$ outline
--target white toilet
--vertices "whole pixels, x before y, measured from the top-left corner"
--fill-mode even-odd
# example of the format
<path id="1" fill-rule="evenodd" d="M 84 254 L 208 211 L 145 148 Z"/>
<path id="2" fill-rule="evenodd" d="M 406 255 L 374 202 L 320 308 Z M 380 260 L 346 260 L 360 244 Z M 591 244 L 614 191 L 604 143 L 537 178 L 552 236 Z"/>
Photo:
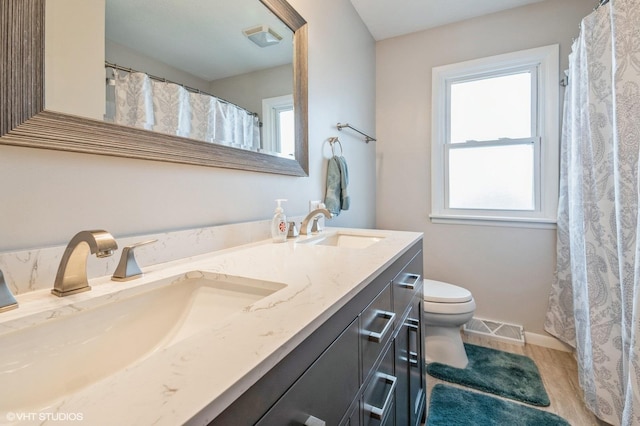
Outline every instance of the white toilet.
<path id="1" fill-rule="evenodd" d="M 471 293 L 467 289 L 443 282 L 425 279 L 423 288 L 424 298 L 423 316 L 425 327 L 425 358 L 427 363 L 438 362 L 458 368 L 466 368 L 468 360 L 460 334 L 460 327 L 473 317 L 476 305 Z"/>

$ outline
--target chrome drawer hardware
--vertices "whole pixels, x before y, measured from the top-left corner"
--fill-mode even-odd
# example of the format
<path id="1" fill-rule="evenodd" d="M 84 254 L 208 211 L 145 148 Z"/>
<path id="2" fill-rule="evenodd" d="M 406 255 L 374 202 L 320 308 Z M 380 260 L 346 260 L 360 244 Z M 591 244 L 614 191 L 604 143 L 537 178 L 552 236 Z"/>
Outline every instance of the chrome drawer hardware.
<path id="1" fill-rule="evenodd" d="M 422 279 L 422 276 L 419 274 L 413 274 L 409 273 L 407 274 L 403 274 L 401 281 L 396 282 L 397 285 L 409 289 L 414 290 Z"/>
<path id="2" fill-rule="evenodd" d="M 396 314 L 392 312 L 382 311 L 377 311 L 376 317 L 386 319 L 387 321 L 383 329 L 379 332 L 375 332 L 367 330 L 365 331 L 368 335 L 369 340 L 378 343 L 382 342 L 384 340 L 384 336 L 391 330 Z"/>
<path id="3" fill-rule="evenodd" d="M 385 415 L 392 403 L 395 392 L 397 378 L 393 376 L 387 374 L 381 373 L 377 373 L 377 379 L 385 383 L 390 385 L 390 387 L 382 407 L 378 407 L 365 403 L 364 406 L 365 410 L 370 411 L 371 417 L 376 419 L 381 420 L 385 417 Z"/>

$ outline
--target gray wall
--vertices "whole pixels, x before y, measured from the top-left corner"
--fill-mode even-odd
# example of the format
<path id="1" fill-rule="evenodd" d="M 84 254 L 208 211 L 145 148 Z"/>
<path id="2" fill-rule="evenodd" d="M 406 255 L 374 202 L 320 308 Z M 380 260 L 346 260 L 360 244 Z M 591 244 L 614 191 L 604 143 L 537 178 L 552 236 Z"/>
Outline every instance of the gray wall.
<path id="1" fill-rule="evenodd" d="M 105 39 L 105 58 L 108 62 L 156 76 L 197 89 L 207 92 L 210 90 L 209 82 L 196 76 L 147 56 L 128 47 L 112 41 L 113 40 Z"/>
<path id="2" fill-rule="evenodd" d="M 340 121 L 350 121 L 370 131 L 374 130 L 375 74 L 375 43 L 348 0 L 290 0 L 292 4 L 309 23 L 309 134 L 310 176 L 306 179 L 249 172 L 16 147 L 0 146 L 0 180 L 2 199 L 0 203 L 0 252 L 64 244 L 79 230 L 105 228 L 117 236 L 130 235 L 270 218 L 273 214 L 275 198 L 287 198 L 286 213 L 299 216 L 308 210 L 308 200 L 324 198 L 326 161 L 330 151 L 326 139 L 339 134 L 334 125 Z M 338 226 L 371 227 L 375 226 L 375 146 L 343 132 L 340 136 L 350 168 L 352 208 L 329 223 Z"/>
<path id="3" fill-rule="evenodd" d="M 263 119 L 262 115 L 262 100 L 268 98 L 292 94 L 293 82 L 293 68 L 292 64 L 288 64 L 236 76 L 215 80 L 210 83 L 209 93 L 210 93 L 237 104 L 250 111 L 255 112 Z"/>
<path id="4" fill-rule="evenodd" d="M 547 299 L 555 268 L 555 230 L 459 225 L 432 224 L 428 217 L 431 205 L 430 147 L 431 129 L 431 67 L 556 43 L 560 44 L 561 69 L 567 69 L 571 41 L 577 34 L 580 20 L 592 10 L 594 3 L 581 0 L 549 0 L 542 2 L 438 28 L 378 42 L 376 48 L 376 130 L 380 141 L 377 146 L 377 227 L 421 231 L 425 232 L 425 276 L 463 286 L 472 291 L 477 303 L 477 317 L 525 325 L 525 331 L 544 334 L 543 323 L 547 305 Z"/>

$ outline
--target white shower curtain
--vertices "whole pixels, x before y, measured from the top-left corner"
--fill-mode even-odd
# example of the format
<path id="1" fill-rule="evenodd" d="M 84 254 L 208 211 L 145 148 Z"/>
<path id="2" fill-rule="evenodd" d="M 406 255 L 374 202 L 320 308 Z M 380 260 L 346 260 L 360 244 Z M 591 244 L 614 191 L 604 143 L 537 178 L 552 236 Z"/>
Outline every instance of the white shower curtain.
<path id="1" fill-rule="evenodd" d="M 154 119 L 154 123 L 153 130 L 158 132 L 172 134 L 185 137 L 189 137 L 191 132 L 191 106 L 189 100 L 189 92 L 183 87 L 173 83 L 157 81 L 152 81 L 152 92 Z"/>
<path id="2" fill-rule="evenodd" d="M 138 72 L 124 72 L 113 70 L 114 77 L 113 81 L 115 96 L 114 117 L 105 117 L 117 124 L 127 125 L 170 134 L 257 151 L 260 147 L 260 135 L 259 120 L 257 116 L 235 105 L 206 94 L 190 92 L 182 86 L 171 82 L 154 81 L 147 74 Z"/>
<path id="3" fill-rule="evenodd" d="M 145 73 L 123 73 L 113 70 L 114 78 L 115 102 L 114 117 L 111 117 L 115 123 L 130 126 L 143 128 L 149 130 L 153 128 L 154 121 L 153 114 L 152 86 L 150 78 Z"/>
<path id="4" fill-rule="evenodd" d="M 640 0 L 612 0 L 582 20 L 580 36 L 573 44 L 570 56 L 569 81 L 565 96 L 561 157 L 561 175 L 557 238 L 557 274 L 552 291 L 544 329 L 576 348 L 580 382 L 586 404 L 600 419 L 615 425 L 640 425 L 640 224 L 638 217 L 638 159 L 640 147 Z"/>

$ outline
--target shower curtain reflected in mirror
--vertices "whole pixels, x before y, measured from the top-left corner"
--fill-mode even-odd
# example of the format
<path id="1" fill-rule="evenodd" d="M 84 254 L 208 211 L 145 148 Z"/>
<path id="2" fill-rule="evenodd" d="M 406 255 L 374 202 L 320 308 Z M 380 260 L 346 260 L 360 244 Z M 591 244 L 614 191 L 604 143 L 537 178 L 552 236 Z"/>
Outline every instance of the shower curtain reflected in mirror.
<path id="1" fill-rule="evenodd" d="M 638 156 L 640 148 L 640 0 L 612 0 L 582 20 L 579 38 L 574 41 L 570 58 L 569 81 L 565 95 L 561 158 L 561 174 L 557 237 L 557 276 L 552 288 L 545 329 L 576 349 L 580 381 L 586 404 L 600 419 L 615 425 L 640 425 L 640 223 L 638 219 Z"/>
<path id="2" fill-rule="evenodd" d="M 230 103 L 207 94 L 193 92 L 178 84 L 155 80 L 145 73 L 135 72 L 125 72 L 109 68 L 113 76 L 107 87 L 107 111 L 106 120 L 123 125 L 137 127 L 149 130 L 255 151 L 261 149 L 260 136 L 260 125 L 258 116 Z"/>

